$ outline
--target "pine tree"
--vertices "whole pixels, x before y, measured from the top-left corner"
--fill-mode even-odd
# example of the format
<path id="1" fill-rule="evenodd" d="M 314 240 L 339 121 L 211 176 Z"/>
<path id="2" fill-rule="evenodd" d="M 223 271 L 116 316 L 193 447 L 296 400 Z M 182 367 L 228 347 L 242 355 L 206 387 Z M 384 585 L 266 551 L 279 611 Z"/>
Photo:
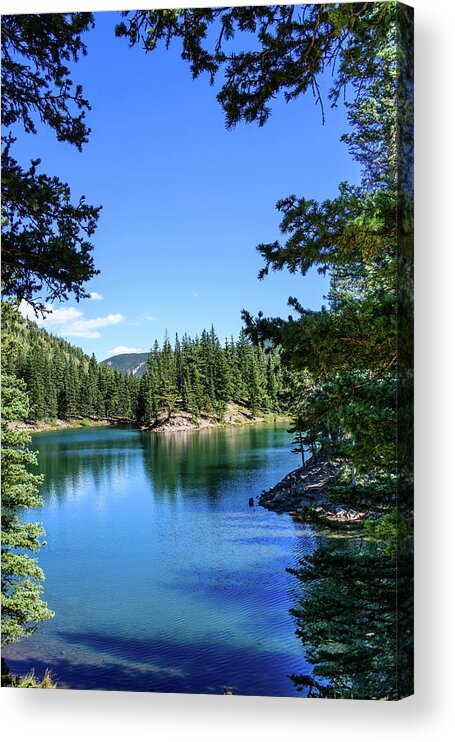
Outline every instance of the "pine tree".
<path id="1" fill-rule="evenodd" d="M 42 545 L 40 538 L 45 534 L 40 524 L 24 522 L 19 514 L 23 509 L 39 507 L 42 503 L 39 494 L 40 477 L 29 472 L 29 467 L 37 464 L 36 455 L 29 449 L 30 437 L 25 431 L 20 431 L 10 426 L 13 421 L 26 418 L 29 414 L 27 397 L 24 384 L 12 374 L 2 372 L 2 416 L 1 420 L 2 454 L 1 464 L 2 482 L 1 488 L 2 506 L 2 547 L 1 556 L 2 578 L 1 586 L 2 608 L 2 644 L 11 644 L 34 632 L 38 622 L 49 619 L 54 615 L 41 597 L 44 576 L 35 559 L 29 553 L 36 553 Z M 14 339 L 6 330 L 2 332 L 2 356 L 4 361 L 14 353 L 15 348 Z M 2 303 L 2 320 L 5 324 L 12 319 L 13 311 L 10 304 Z"/>
<path id="2" fill-rule="evenodd" d="M 273 412 L 279 412 L 279 393 L 281 380 L 279 376 L 279 366 L 273 353 L 269 353 L 267 360 L 266 373 L 266 382 L 267 394 L 270 401 L 270 407 Z"/>
<path id="3" fill-rule="evenodd" d="M 2 15 L 2 121 L 5 131 L 2 141 L 2 214 L 5 218 L 2 224 L 2 287 L 4 296 L 22 299 L 39 308 L 43 308 L 45 301 L 65 300 L 71 292 L 78 298 L 87 296 L 82 285 L 97 273 L 91 252 L 93 246 L 88 240 L 95 231 L 100 209 L 89 205 L 83 196 L 73 204 L 69 186 L 56 177 L 37 172 L 41 159 L 35 158 L 25 170 L 12 156 L 18 132 L 36 134 L 38 121 L 54 132 L 58 140 L 68 142 L 80 150 L 88 139 L 89 130 L 84 122 L 85 112 L 90 108 L 80 85 L 74 84 L 67 65 L 69 60 L 75 61 L 87 51 L 81 37 L 93 24 L 93 17 L 90 13 Z"/>
<path id="4" fill-rule="evenodd" d="M 297 422 L 290 428 L 288 432 L 293 433 L 292 445 L 294 446 L 291 450 L 292 453 L 300 454 L 303 467 L 305 464 L 305 453 L 304 436 L 302 430 L 298 428 L 300 427 Z"/>
<path id="5" fill-rule="evenodd" d="M 35 420 L 43 420 L 45 413 L 45 397 L 44 374 L 44 360 L 42 351 L 39 345 L 34 341 L 29 349 L 25 371 L 25 375 L 29 396 L 29 409 L 30 419 Z"/>
<path id="6" fill-rule="evenodd" d="M 44 419 L 53 419 L 57 417 L 58 409 L 58 399 L 57 390 L 53 373 L 53 368 L 52 359 L 47 351 L 44 361 L 44 394 L 45 402 Z"/>
<path id="7" fill-rule="evenodd" d="M 176 371 L 174 353 L 168 338 L 166 334 L 162 352 L 159 356 L 158 366 L 157 397 L 159 408 L 167 411 L 169 420 L 176 407 L 178 396 L 178 390 L 176 376 Z"/>
<path id="8" fill-rule="evenodd" d="M 87 379 L 87 414 L 90 416 L 97 416 L 99 408 L 98 389 L 98 377 L 96 357 L 93 353 L 88 364 Z"/>

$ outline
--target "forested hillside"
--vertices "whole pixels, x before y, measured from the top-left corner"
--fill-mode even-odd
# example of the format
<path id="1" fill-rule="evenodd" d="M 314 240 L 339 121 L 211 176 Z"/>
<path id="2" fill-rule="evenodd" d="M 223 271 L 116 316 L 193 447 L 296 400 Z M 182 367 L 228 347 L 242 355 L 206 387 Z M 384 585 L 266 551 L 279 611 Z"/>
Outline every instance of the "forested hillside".
<path id="1" fill-rule="evenodd" d="M 81 349 L 73 346 L 64 340 L 49 334 L 30 320 L 14 322 L 13 331 L 17 338 L 16 351 L 9 359 L 10 371 L 25 381 L 30 401 L 29 419 L 33 421 L 58 418 L 63 420 L 78 417 L 106 417 L 129 418 L 133 417 L 137 395 L 137 385 L 134 378 L 98 364 L 94 356 L 90 357 L 84 354 Z"/>
<path id="2" fill-rule="evenodd" d="M 91 358 L 64 340 L 49 334 L 31 321 L 16 319 L 10 329 L 16 338 L 16 352 L 7 359 L 8 370 L 25 382 L 30 402 L 28 420 L 87 418 L 101 419 L 105 418 L 149 423 L 165 412 L 170 418 L 177 410 L 190 413 L 195 424 L 202 414 L 221 421 L 229 403 L 239 404 L 248 409 L 253 416 L 263 412 L 278 413 L 291 411 L 296 378 L 282 366 L 280 352 L 253 345 L 242 331 L 237 342 L 232 338 L 222 346 L 213 327 L 193 340 L 186 335 L 181 340 L 176 336 L 173 346 L 166 335 L 162 345 L 155 341 L 146 363 L 144 375 L 139 378 L 130 373 L 123 373 L 105 363 L 98 364 L 93 354 Z"/>

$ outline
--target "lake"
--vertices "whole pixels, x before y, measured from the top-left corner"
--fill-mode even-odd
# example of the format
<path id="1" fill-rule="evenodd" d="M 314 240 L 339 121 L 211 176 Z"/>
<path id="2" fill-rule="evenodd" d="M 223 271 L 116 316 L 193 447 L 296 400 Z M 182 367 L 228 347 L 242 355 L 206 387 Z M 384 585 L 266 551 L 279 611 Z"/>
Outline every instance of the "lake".
<path id="1" fill-rule="evenodd" d="M 294 523 L 288 515 L 278 515 L 247 503 L 299 465 L 299 458 L 291 453 L 291 436 L 281 424 L 160 434 L 145 433 L 133 428 L 102 427 L 35 434 L 32 446 L 39 450 L 39 469 L 45 476 L 42 509 L 28 513 L 28 519 L 43 521 L 47 544 L 41 551 L 38 560 L 46 575 L 44 596 L 56 617 L 40 625 L 33 637 L 6 648 L 3 654 L 14 674 L 34 669 L 40 676 L 48 666 L 60 687 L 93 689 L 221 694 L 228 687 L 234 694 L 280 696 L 298 695 L 289 674 L 307 672 L 302 644 L 295 634 L 296 624 L 289 612 L 302 595 L 302 585 L 285 568 L 297 566 L 298 557 L 313 550 L 316 542 L 309 526 Z"/>

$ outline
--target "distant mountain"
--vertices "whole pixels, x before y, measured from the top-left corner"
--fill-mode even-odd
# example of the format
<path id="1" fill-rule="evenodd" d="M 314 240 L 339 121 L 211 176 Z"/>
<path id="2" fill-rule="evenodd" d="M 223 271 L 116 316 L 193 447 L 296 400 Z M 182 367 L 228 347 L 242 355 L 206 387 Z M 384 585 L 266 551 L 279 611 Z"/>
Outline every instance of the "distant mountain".
<path id="1" fill-rule="evenodd" d="M 121 372 L 129 374 L 133 376 L 140 377 L 145 373 L 148 356 L 148 353 L 127 353 L 116 355 L 102 361 L 101 364 L 111 367 Z"/>

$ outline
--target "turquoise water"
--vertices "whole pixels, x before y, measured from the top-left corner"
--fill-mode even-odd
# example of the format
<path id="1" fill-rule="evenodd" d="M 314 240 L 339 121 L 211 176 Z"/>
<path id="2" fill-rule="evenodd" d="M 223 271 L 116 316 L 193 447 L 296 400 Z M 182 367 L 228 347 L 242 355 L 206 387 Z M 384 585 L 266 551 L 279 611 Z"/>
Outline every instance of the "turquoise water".
<path id="1" fill-rule="evenodd" d="M 295 622 L 288 610 L 298 601 L 302 587 L 285 569 L 296 565 L 298 557 L 314 549 L 314 538 L 308 526 L 295 524 L 289 516 L 271 513 L 247 502 L 299 464 L 296 456 L 290 453 L 290 435 L 279 425 L 155 435 L 128 428 L 97 428 L 38 434 L 32 443 L 39 451 L 40 471 L 45 474 L 44 506 L 32 517 L 44 523 L 48 539 L 38 558 L 46 576 L 45 597 L 56 618 L 41 625 L 35 635 L 3 652 L 13 673 L 34 668 L 38 675 L 48 666 L 61 687 L 166 692 L 221 693 L 228 687 L 236 694 L 289 696 L 298 694 L 288 675 L 307 671 L 301 642 L 295 635 Z"/>

